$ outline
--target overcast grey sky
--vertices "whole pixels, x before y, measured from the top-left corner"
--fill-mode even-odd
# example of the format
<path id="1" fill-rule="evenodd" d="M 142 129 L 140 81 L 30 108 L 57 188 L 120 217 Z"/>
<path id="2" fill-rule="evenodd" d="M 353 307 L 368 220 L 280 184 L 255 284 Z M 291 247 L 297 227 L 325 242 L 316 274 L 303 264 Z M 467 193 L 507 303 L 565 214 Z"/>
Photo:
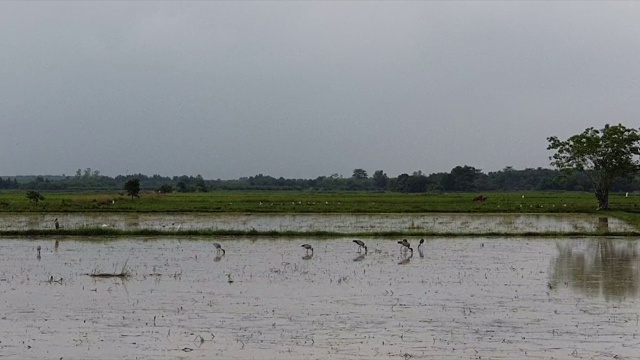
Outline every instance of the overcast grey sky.
<path id="1" fill-rule="evenodd" d="M 349 177 L 354 169 L 383 170 L 391 177 L 420 170 L 426 173 L 449 171 L 457 165 L 470 165 L 488 172 L 505 168 L 549 167 L 546 137 L 554 135 L 564 138 L 590 127 L 619 122 L 637 128 L 640 96 L 640 3 L 624 2 L 141 2 L 0 2 L 0 175 L 68 174 L 89 167 L 111 177 L 120 174 L 201 175 L 207 179 L 229 179 L 260 174 L 289 178 L 309 178 L 336 173 Z"/>

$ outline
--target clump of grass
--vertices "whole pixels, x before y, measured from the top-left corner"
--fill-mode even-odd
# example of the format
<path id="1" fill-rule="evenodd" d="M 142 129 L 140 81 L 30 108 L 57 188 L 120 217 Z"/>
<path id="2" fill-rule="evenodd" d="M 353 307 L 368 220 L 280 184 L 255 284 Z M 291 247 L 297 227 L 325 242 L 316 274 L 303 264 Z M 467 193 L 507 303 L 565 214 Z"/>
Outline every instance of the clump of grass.
<path id="1" fill-rule="evenodd" d="M 130 278 L 131 274 L 130 270 L 127 268 L 128 258 L 123 265 L 119 272 L 107 273 L 102 273 L 95 270 L 90 274 L 88 275 L 95 278 L 120 278 L 125 279 Z"/>

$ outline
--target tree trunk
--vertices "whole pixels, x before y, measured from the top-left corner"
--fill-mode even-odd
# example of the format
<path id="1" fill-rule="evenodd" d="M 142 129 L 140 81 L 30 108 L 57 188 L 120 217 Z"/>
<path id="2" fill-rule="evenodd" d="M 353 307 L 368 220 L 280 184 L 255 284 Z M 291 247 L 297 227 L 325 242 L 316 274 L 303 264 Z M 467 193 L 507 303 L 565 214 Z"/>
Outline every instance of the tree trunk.
<path id="1" fill-rule="evenodd" d="M 609 208 L 609 189 L 607 188 L 600 188 L 596 190 L 595 194 L 598 201 L 598 210 L 608 210 Z"/>

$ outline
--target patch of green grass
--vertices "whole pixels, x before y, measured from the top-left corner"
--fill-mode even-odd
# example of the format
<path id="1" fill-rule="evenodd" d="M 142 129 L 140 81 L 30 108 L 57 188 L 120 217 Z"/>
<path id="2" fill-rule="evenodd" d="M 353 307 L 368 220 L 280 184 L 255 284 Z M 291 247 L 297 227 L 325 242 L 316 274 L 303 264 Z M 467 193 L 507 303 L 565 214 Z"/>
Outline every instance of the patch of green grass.
<path id="1" fill-rule="evenodd" d="M 472 202 L 477 193 L 411 194 L 359 192 L 264 191 L 219 191 L 204 193 L 179 193 L 169 194 L 143 193 L 140 198 L 132 199 L 121 193 L 77 193 L 43 192 L 45 199 L 38 204 L 29 201 L 24 192 L 10 191 L 12 192 L 0 192 L 0 212 L 208 212 L 273 213 L 419 213 L 423 212 L 502 213 L 596 213 L 597 203 L 593 194 L 581 192 L 508 192 L 482 193 L 488 199 L 483 203 Z M 637 198 L 611 195 L 611 208 L 627 212 L 640 212 Z"/>

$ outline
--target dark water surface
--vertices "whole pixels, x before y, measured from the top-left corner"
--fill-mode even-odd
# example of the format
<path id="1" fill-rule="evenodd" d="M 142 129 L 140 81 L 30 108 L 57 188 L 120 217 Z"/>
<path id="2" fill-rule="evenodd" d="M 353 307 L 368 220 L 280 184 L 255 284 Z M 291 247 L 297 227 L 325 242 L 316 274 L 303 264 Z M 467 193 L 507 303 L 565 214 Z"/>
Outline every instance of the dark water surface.
<path id="1" fill-rule="evenodd" d="M 178 238 L 126 239 L 117 240 L 60 238 L 59 249 L 54 249 L 54 239 L 1 239 L 0 244 L 0 358 L 15 359 L 355 359 L 539 359 L 640 358 L 639 260 L 636 241 L 598 238 L 563 239 L 473 238 L 426 240 L 422 254 L 416 250 L 412 258 L 404 254 L 396 239 L 364 239 L 369 248 L 366 256 L 360 256 L 352 239 L 288 239 L 254 240 L 243 238 L 214 239 L 226 250 L 226 256 L 217 256 L 211 240 L 182 240 Z M 90 273 L 121 272 L 125 264 L 131 275 L 128 279 L 89 277 Z M 300 245 L 309 242 L 316 249 L 311 257 Z M 43 248 L 38 261 L 36 246 Z"/>

